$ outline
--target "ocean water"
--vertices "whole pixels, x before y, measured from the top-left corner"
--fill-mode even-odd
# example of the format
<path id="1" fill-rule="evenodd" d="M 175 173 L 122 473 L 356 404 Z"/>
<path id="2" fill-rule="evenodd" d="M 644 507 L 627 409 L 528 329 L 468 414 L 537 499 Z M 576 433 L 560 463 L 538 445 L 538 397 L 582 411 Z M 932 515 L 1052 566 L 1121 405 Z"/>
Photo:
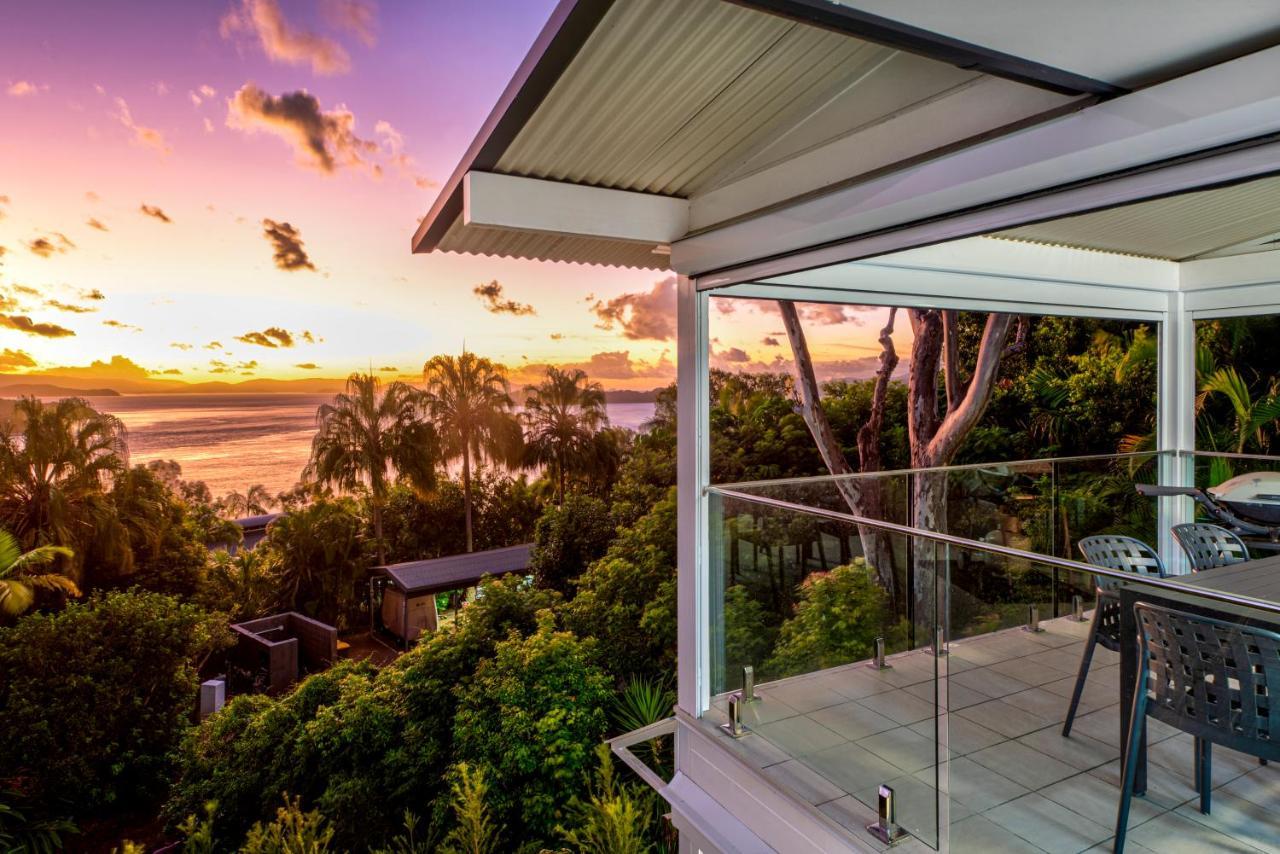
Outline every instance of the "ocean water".
<path id="1" fill-rule="evenodd" d="M 181 465 L 185 480 L 204 480 L 216 497 L 262 483 L 272 494 L 290 488 L 297 482 L 308 458 L 317 406 L 332 399 L 330 395 L 292 394 L 158 394 L 89 398 L 96 408 L 120 417 L 128 430 L 131 461 L 136 464 L 158 459 L 173 459 Z M 612 403 L 606 408 L 612 424 L 637 429 L 653 416 L 653 403 Z"/>

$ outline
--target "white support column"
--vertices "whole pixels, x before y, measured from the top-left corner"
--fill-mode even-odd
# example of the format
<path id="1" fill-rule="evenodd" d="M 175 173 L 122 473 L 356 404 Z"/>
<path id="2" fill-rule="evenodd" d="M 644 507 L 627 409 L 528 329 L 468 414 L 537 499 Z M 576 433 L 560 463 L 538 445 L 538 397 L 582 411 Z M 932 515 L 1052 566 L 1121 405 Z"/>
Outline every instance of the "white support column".
<path id="1" fill-rule="evenodd" d="M 678 706 L 688 714 L 697 717 L 708 705 L 709 634 L 707 598 L 708 584 L 707 548 L 708 542 L 706 486 L 709 480 L 709 444 L 708 421 L 709 397 L 708 294 L 698 291 L 694 280 L 682 276 L 678 283 L 677 322 L 678 330 L 677 365 L 678 465 Z"/>
<path id="2" fill-rule="evenodd" d="M 1168 308 L 1160 333 L 1157 445 L 1162 451 L 1177 451 L 1179 456 L 1162 456 L 1159 462 L 1159 482 L 1163 485 L 1187 486 L 1193 483 L 1193 462 L 1189 455 L 1195 448 L 1195 328 L 1185 293 L 1180 291 L 1168 294 Z M 1193 519 L 1194 507 L 1190 499 L 1183 497 L 1158 498 L 1158 548 L 1170 573 L 1181 574 L 1188 571 L 1184 554 L 1173 539 L 1171 526 Z"/>

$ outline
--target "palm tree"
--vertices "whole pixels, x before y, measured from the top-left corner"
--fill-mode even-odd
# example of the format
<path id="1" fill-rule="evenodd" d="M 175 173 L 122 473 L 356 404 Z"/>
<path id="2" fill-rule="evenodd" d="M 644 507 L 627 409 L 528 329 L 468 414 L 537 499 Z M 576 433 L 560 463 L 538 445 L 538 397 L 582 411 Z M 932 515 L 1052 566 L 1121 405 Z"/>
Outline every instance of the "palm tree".
<path id="1" fill-rule="evenodd" d="M 263 484 L 254 484 L 243 494 L 234 491 L 224 496 L 220 503 L 224 513 L 228 518 L 235 519 L 247 516 L 263 515 L 268 513 L 275 500 Z"/>
<path id="2" fill-rule="evenodd" d="M 15 617 L 27 611 L 33 604 L 37 590 L 54 591 L 77 597 L 82 594 L 72 579 L 58 573 L 38 572 L 37 568 L 46 566 L 61 557 L 72 558 L 72 551 L 66 547 L 45 545 L 23 553 L 16 539 L 7 531 L 0 529 L 0 616 Z"/>
<path id="3" fill-rule="evenodd" d="M 376 375 L 353 373 L 347 380 L 345 392 L 335 396 L 333 403 L 319 406 L 316 417 L 318 431 L 313 440 L 310 460 L 305 477 L 349 491 L 361 487 L 368 488 L 379 562 L 386 563 L 382 513 L 390 487 L 397 477 L 403 478 L 416 488 L 424 489 L 434 485 L 438 443 L 434 427 L 420 416 L 417 391 L 405 383 L 394 382 L 383 388 Z"/>
<path id="4" fill-rule="evenodd" d="M 513 404 L 503 366 L 465 351 L 459 356 L 437 355 L 424 365 L 424 407 L 434 421 L 441 438 L 444 457 L 449 460 L 461 459 L 462 465 L 467 552 L 473 551 L 473 530 L 472 461 L 492 460 L 507 465 L 517 463 L 521 451 L 522 437 L 519 422 L 512 413 Z"/>
<path id="5" fill-rule="evenodd" d="M 82 399 L 69 398 L 46 404 L 31 396 L 17 402 L 11 419 L 0 428 L 0 521 L 24 546 L 88 544 L 91 540 L 100 553 L 118 553 L 127 564 L 128 542 L 105 494 L 114 478 L 128 468 L 127 434 L 124 426 L 116 417 L 98 412 Z"/>
<path id="6" fill-rule="evenodd" d="M 583 370 L 564 370 L 548 366 L 545 380 L 538 385 L 526 387 L 527 396 L 523 416 L 526 426 L 527 460 L 545 466 L 557 482 L 557 504 L 563 504 L 567 474 L 572 473 L 589 473 L 600 450 L 595 441 L 597 434 L 608 425 L 604 391 L 599 383 L 591 381 Z"/>

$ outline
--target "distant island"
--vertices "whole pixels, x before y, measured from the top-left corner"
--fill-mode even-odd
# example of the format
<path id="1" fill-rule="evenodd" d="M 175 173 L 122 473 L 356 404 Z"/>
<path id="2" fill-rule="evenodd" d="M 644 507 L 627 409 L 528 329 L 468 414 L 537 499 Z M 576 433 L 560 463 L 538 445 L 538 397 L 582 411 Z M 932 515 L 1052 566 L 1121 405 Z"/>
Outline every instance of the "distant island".
<path id="1" fill-rule="evenodd" d="M 31 383 L 29 384 L 14 384 L 0 385 L 0 397 L 17 397 L 26 396 L 49 397 L 84 397 L 121 396 L 120 392 L 110 388 L 73 388 L 45 383 Z"/>
<path id="2" fill-rule="evenodd" d="M 131 394 L 236 394 L 258 393 L 269 394 L 289 393 L 312 394 L 332 394 L 342 390 L 345 380 L 336 378 L 309 378 L 293 380 L 255 379 L 238 382 L 215 381 L 195 383 L 159 379 L 133 380 L 127 379 L 113 380 L 111 387 L 100 386 L 101 379 L 93 380 L 81 377 L 62 377 L 9 375 L 1 378 L 0 397 L 17 397 L 31 395 L 42 397 L 113 397 Z M 649 390 L 609 390 L 604 393 L 607 403 L 654 403 L 661 389 L 656 388 Z"/>

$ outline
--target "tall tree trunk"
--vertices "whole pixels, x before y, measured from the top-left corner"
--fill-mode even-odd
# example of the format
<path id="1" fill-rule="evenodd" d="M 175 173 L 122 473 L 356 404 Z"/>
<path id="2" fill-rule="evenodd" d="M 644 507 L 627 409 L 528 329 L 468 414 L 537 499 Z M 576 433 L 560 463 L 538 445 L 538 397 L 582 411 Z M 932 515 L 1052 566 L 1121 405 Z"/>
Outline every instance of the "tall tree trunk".
<path id="1" fill-rule="evenodd" d="M 381 501 L 375 497 L 371 503 L 376 542 L 377 546 L 378 561 L 380 565 L 386 565 L 385 543 L 383 532 L 383 521 Z"/>
<path id="2" fill-rule="evenodd" d="M 469 450 L 464 443 L 463 457 L 464 514 L 465 518 L 466 552 L 473 552 L 472 494 L 471 474 L 470 467 Z"/>
<path id="3" fill-rule="evenodd" d="M 945 416 L 939 417 L 937 383 L 941 366 L 949 386 L 960 370 L 958 348 L 947 341 L 955 335 L 940 309 L 910 309 L 909 314 L 915 336 L 908 378 L 908 430 L 913 468 L 930 469 L 948 465 L 983 414 L 991 396 L 1013 315 L 988 314 L 972 376 L 966 388 L 949 402 Z M 947 505 L 947 477 L 945 473 L 923 473 L 915 475 L 912 499 L 913 527 L 948 534 Z M 930 621 L 943 566 L 936 559 L 935 549 L 926 544 L 917 550 L 915 595 L 916 619 Z"/>
<path id="4" fill-rule="evenodd" d="M 875 519 L 883 519 L 883 501 L 879 483 L 874 477 L 858 482 L 844 476 L 853 472 L 822 408 L 819 388 L 812 359 L 795 304 L 781 299 L 778 304 L 796 365 L 802 413 L 829 472 L 836 477 L 835 483 L 842 497 L 854 515 Z M 882 585 L 891 598 L 896 595 L 891 539 L 879 530 L 859 525 L 859 536 L 862 543 L 864 556 L 877 573 Z M 887 334 L 882 331 L 881 342 L 889 341 L 888 348 L 881 356 L 885 389 L 897 359 L 892 347 L 891 331 L 895 310 L 891 310 Z M 873 409 L 869 420 L 876 420 L 875 438 L 878 442 L 879 424 L 883 414 L 884 391 L 880 390 L 878 414 L 873 397 Z M 870 442 L 876 446 L 871 461 L 879 468 L 878 443 Z M 860 431 L 858 452 L 862 453 L 862 436 Z M 863 471 L 873 471 L 866 466 L 864 460 Z"/>

